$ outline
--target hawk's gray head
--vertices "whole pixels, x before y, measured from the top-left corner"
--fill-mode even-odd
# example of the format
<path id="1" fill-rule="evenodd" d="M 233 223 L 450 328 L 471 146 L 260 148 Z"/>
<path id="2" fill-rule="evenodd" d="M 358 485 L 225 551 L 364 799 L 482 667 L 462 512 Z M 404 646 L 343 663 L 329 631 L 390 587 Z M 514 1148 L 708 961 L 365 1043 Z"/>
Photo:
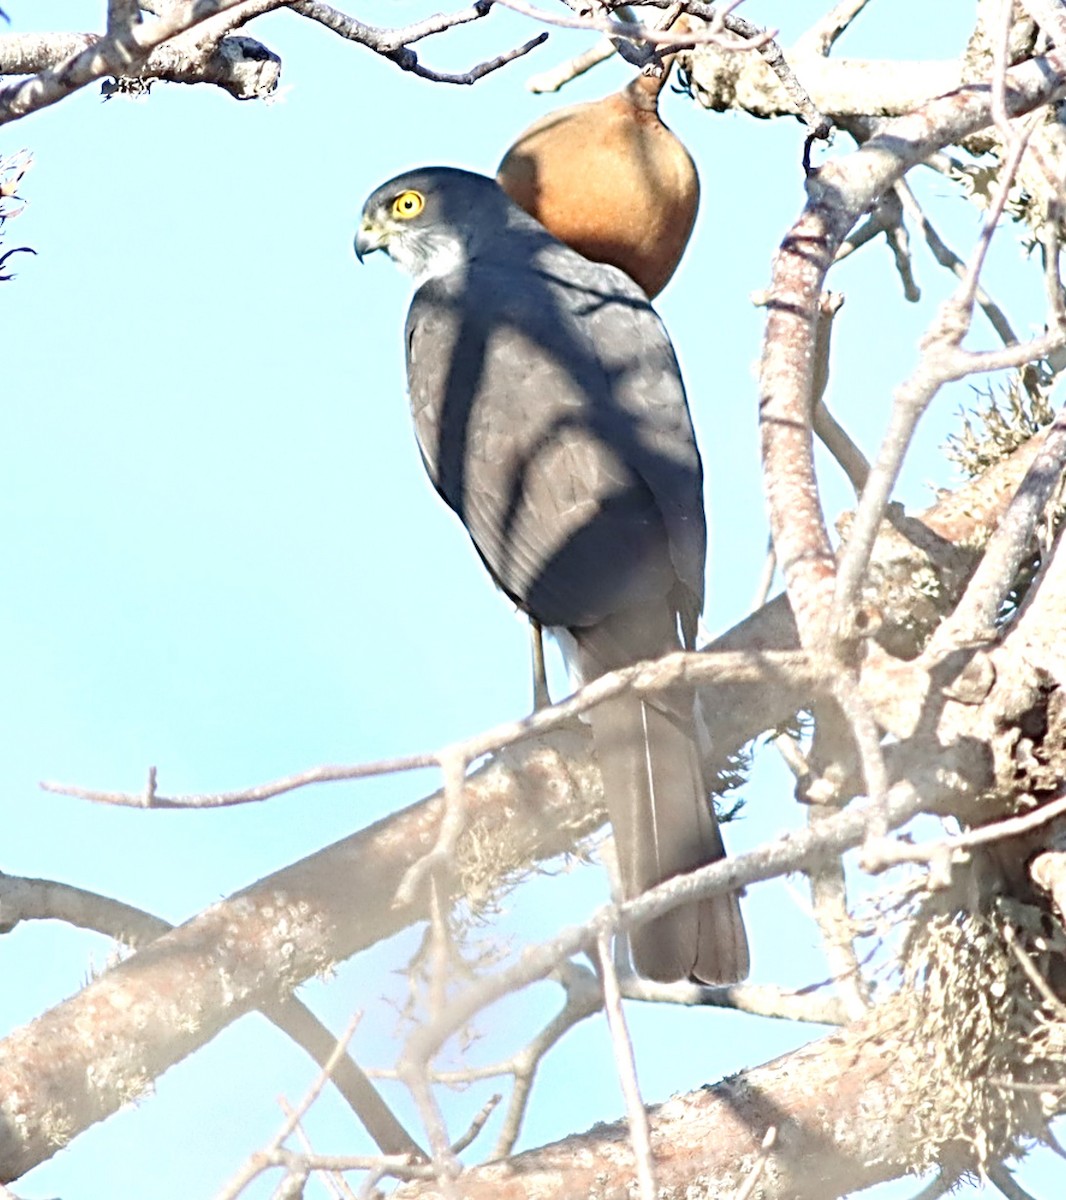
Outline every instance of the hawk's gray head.
<path id="1" fill-rule="evenodd" d="M 355 252 L 360 261 L 374 250 L 385 249 L 393 260 L 419 283 L 454 271 L 484 252 L 491 252 L 491 245 L 506 230 L 505 237 L 512 238 L 519 231 L 533 235 L 537 242 L 554 241 L 545 230 L 509 199 L 493 178 L 449 167 L 429 167 L 401 174 L 377 188 L 366 201 L 355 241 Z"/>

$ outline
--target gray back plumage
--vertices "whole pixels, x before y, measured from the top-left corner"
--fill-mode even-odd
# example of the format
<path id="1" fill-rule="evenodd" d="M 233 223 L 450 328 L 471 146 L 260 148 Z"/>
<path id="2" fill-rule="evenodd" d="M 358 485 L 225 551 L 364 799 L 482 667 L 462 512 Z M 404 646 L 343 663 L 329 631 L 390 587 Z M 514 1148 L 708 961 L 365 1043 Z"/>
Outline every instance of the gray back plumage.
<path id="1" fill-rule="evenodd" d="M 506 198 L 491 180 L 478 197 L 479 223 L 465 248 L 464 261 L 446 275 L 428 280 L 415 293 L 405 326 L 410 399 L 419 446 L 433 484 L 463 521 L 496 583 L 542 625 L 582 628 L 657 601 L 681 619 L 686 645 L 691 643 L 702 602 L 706 541 L 701 468 L 678 364 L 663 326 L 638 287 L 617 269 L 589 262 L 558 242 Z M 670 648 L 661 628 L 648 634 L 647 657 Z M 485 213 L 486 197 L 496 211 Z"/>

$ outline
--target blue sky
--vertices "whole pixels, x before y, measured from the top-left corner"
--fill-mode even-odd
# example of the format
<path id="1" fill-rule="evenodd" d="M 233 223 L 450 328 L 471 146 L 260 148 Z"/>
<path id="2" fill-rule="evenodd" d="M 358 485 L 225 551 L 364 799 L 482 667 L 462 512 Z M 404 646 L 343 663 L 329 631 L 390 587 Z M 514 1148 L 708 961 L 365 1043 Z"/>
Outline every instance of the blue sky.
<path id="1" fill-rule="evenodd" d="M 0 293 L 4 351 L 0 508 L 7 576 L 0 600 L 2 870 L 58 879 L 113 895 L 174 921 L 435 788 L 432 773 L 299 793 L 266 805 L 215 813 L 144 813 L 106 809 L 40 792 L 40 779 L 136 790 L 154 763 L 165 792 L 235 789 L 322 762 L 353 762 L 433 748 L 523 712 L 528 700 L 525 634 L 424 478 L 406 414 L 401 336 L 409 283 L 379 255 L 359 269 L 350 248 L 363 198 L 404 167 L 441 162 L 490 172 L 518 130 L 554 106 L 604 94 L 629 78 L 620 63 L 607 64 L 557 97 L 530 96 L 524 79 L 586 45 L 589 38 L 555 32 L 541 51 L 470 88 L 432 86 L 288 13 L 277 13 L 251 27 L 285 62 L 278 102 L 241 104 L 210 88 L 155 87 L 147 101 L 102 100 L 92 88 L 0 132 L 0 152 L 30 147 L 36 162 L 22 189 L 29 203 L 6 242 L 35 246 Z M 746 613 L 762 566 L 767 533 L 758 471 L 754 374 L 763 320 L 747 297 L 767 284 L 772 250 L 802 205 L 801 126 L 705 113 L 681 96 L 666 97 L 666 117 L 698 159 L 705 197 L 690 256 L 658 305 L 680 353 L 708 475 L 712 538 L 707 628 L 722 630 Z M 156 1095 L 95 1128 L 22 1182 L 22 1193 L 75 1200 L 207 1197 L 280 1123 L 277 1095 L 297 1099 L 315 1074 L 302 1054 L 253 1016 L 159 1081 Z M 923 304 L 903 306 L 887 249 L 877 244 L 843 266 L 831 282 L 848 296 L 837 326 L 831 405 L 869 452 L 886 419 L 891 391 L 915 361 L 917 338 L 950 281 L 919 253 Z M 769 1058 L 807 1039 L 809 1031 L 734 1014 L 631 1008 L 644 1093 L 651 1101 Z M 107 941 L 57 926 L 21 927 L 1 941 L 0 1029 L 17 1026 L 74 991 L 111 953 Z M 523 1144 L 533 1145 L 622 1112 L 603 1022 L 575 1029 L 544 1066 Z M 365 1065 L 387 1065 L 394 1055 L 411 933 L 362 956 L 304 993 L 338 1032 L 357 1008 L 366 1013 L 353 1045 Z M 824 973 L 798 883 L 755 888 L 747 901 L 756 980 L 800 984 Z M 910 56 L 951 57 L 960 52 L 971 5 L 875 4 L 841 45 L 842 53 Z M 538 878 L 506 901 L 499 927 L 515 940 L 546 935 L 604 898 L 602 871 L 586 868 Z M 755 772 L 729 843 L 738 851 L 802 820 L 781 767 L 770 761 Z M 501 13 L 418 47 L 427 64 L 460 70 L 532 35 L 530 22 Z M 969 390 L 945 392 L 923 426 L 899 495 L 919 506 L 953 476 L 937 452 Z M 475 1058 L 498 1055 L 557 1003 L 548 986 L 485 1017 Z M 103 3 L 5 1 L 13 29 L 93 27 L 102 20 Z M 344 1107 L 327 1095 L 307 1123 L 318 1150 L 370 1149 Z M 828 3 L 749 0 L 743 15 L 793 36 Z M 1017 293 L 1018 253 L 1008 235 L 992 257 L 989 278 L 1016 299 L 1020 325 L 1037 315 Z M 947 185 L 925 181 L 924 196 L 963 249 L 978 227 L 973 211 L 951 214 Z M 402 25 L 434 10 L 402 0 L 379 1 L 356 11 L 360 19 Z M 471 1089 L 448 1102 L 458 1133 L 492 1089 Z M 1033 1165 L 1023 1177 L 1046 1192 L 1060 1167 Z M 832 514 L 848 503 L 835 477 L 826 495 Z"/>

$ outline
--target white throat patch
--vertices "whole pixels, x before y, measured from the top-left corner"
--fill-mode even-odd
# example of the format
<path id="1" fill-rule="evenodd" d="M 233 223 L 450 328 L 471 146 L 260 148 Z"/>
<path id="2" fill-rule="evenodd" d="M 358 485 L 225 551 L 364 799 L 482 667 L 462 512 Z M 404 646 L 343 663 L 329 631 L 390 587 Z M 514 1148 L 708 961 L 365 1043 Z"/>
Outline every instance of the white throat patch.
<path id="1" fill-rule="evenodd" d="M 466 257 L 462 246 L 456 238 L 429 233 L 416 238 L 407 237 L 390 239 L 388 253 L 395 263 L 413 278 L 417 287 L 429 280 L 445 276 L 465 266 Z"/>

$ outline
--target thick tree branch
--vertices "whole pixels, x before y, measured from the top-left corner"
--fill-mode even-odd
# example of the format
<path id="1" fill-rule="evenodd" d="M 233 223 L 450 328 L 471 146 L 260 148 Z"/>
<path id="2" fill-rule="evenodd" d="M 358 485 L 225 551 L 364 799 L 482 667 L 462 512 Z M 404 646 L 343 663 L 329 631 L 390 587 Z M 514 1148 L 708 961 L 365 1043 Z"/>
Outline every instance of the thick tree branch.
<path id="1" fill-rule="evenodd" d="M 57 919 L 79 928 L 91 929 L 133 948 L 150 942 L 175 928 L 169 922 L 118 900 L 50 880 L 21 878 L 0 873 L 0 932 L 8 932 L 23 921 Z M 366 1075 L 349 1054 L 337 1054 L 337 1039 L 304 1004 L 292 997 L 266 1001 L 262 1007 L 263 1014 L 309 1054 L 323 1070 L 328 1062 L 330 1078 L 383 1153 L 422 1158 L 424 1154 L 396 1118 Z"/>
<path id="2" fill-rule="evenodd" d="M 802 44 L 784 50 L 791 68 L 818 109 L 832 119 L 843 123 L 855 118 L 897 116 L 910 112 L 933 97 L 956 89 L 962 81 L 960 64 L 953 60 L 930 60 L 911 62 L 826 57 Z M 689 77 L 696 100 L 713 111 L 739 110 L 759 118 L 802 116 L 800 107 L 763 60 L 716 44 L 698 47 L 692 54 Z"/>
<path id="3" fill-rule="evenodd" d="M 231 28 L 267 11 L 284 6 L 285 0 L 188 0 L 152 21 L 121 28 L 77 49 L 57 63 L 54 59 L 33 77 L 0 87 L 0 125 L 16 120 L 32 112 L 51 105 L 94 80 L 136 74 L 157 47 L 195 27 L 201 30 L 208 23 L 218 39 Z M 5 47 L 0 42 L 0 56 Z"/>
<path id="4" fill-rule="evenodd" d="M 913 1165 L 920 1132 L 910 1106 L 916 1075 L 893 1007 L 888 1007 L 801 1050 L 717 1084 L 673 1099 L 650 1110 L 651 1139 L 660 1194 L 710 1198 L 736 1195 L 760 1155 L 767 1129 L 777 1127 L 777 1135 L 760 1177 L 758 1195 L 764 1200 L 826 1200 L 901 1175 Z M 577 1195 L 632 1195 L 635 1165 L 625 1125 L 597 1126 L 593 1131 L 464 1173 L 447 1193 L 435 1181 L 405 1185 L 394 1193 L 398 1200 L 432 1200 L 449 1195 L 466 1200 L 566 1200 Z"/>
<path id="5" fill-rule="evenodd" d="M 261 99 L 273 92 L 280 77 L 281 59 L 260 42 L 242 35 L 231 35 L 218 40 L 202 39 L 195 35 L 176 38 L 157 47 L 139 64 L 125 63 L 120 78 L 124 81 L 136 80 L 148 84 L 158 81 L 188 84 L 204 83 L 219 86 L 237 99 Z M 58 33 L 30 34 L 0 35 L 0 74 L 22 75 L 49 71 L 58 64 L 97 47 L 102 39 L 96 34 Z"/>

